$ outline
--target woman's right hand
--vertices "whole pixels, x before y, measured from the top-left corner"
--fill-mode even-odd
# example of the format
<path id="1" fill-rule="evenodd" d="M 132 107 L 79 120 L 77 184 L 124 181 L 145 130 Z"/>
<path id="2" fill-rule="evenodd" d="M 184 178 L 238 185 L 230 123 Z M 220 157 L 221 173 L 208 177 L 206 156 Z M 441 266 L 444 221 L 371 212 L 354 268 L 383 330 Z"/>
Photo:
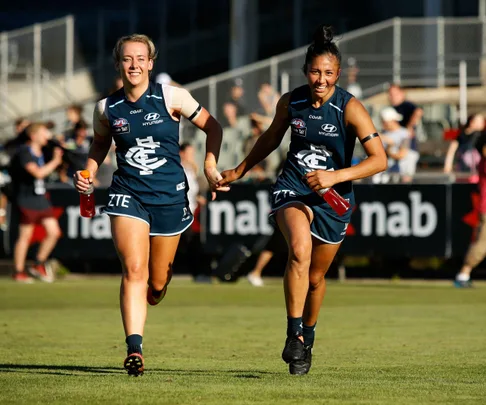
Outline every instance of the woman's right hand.
<path id="1" fill-rule="evenodd" d="M 75 188 L 78 192 L 85 192 L 89 190 L 92 186 L 93 180 L 91 173 L 89 178 L 85 178 L 81 175 L 81 171 L 76 171 L 74 175 L 73 176 L 73 184 Z"/>
<path id="2" fill-rule="evenodd" d="M 224 187 L 235 181 L 240 179 L 243 175 L 235 168 L 236 169 L 226 170 L 221 173 L 221 175 L 222 179 L 219 180 L 217 184 L 218 187 Z"/>

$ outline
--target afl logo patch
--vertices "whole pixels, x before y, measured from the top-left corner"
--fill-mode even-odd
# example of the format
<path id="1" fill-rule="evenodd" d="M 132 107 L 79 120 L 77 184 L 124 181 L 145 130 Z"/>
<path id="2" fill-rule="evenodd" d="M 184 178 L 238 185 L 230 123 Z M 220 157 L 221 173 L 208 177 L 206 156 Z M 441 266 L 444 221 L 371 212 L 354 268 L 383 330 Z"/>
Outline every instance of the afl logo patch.
<path id="1" fill-rule="evenodd" d="M 298 136 L 305 137 L 306 135 L 306 130 L 307 130 L 305 121 L 299 118 L 293 118 L 290 123 L 291 125 L 291 133 Z"/>
<path id="2" fill-rule="evenodd" d="M 121 127 L 125 125 L 128 125 L 128 121 L 124 118 L 119 118 L 113 121 L 113 127 L 117 127 L 115 128 Z"/>
<path id="3" fill-rule="evenodd" d="M 118 134 L 123 133 L 129 133 L 130 131 L 130 125 L 127 119 L 123 118 L 118 118 L 114 120 L 112 124 L 112 128 L 113 132 Z"/>

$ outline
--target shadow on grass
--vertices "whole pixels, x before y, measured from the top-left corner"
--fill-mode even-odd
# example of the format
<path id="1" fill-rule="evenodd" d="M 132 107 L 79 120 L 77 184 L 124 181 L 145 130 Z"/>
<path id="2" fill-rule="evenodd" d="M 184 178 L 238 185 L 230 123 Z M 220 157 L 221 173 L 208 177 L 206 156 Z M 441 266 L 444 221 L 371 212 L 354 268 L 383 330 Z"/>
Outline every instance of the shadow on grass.
<path id="1" fill-rule="evenodd" d="M 64 375 L 69 376 L 87 374 L 103 374 L 107 375 L 126 374 L 122 367 L 118 368 L 114 367 L 98 367 L 88 366 L 66 365 L 50 365 L 28 364 L 0 364 L 0 372 L 5 373 L 21 373 L 36 374 L 59 375 Z M 215 376 L 227 374 L 235 374 L 233 377 L 243 379 L 260 379 L 265 375 L 272 375 L 277 373 L 267 371 L 249 370 L 216 370 L 194 369 L 173 369 L 147 368 L 145 373 L 154 374 L 185 375 L 194 375 Z"/>

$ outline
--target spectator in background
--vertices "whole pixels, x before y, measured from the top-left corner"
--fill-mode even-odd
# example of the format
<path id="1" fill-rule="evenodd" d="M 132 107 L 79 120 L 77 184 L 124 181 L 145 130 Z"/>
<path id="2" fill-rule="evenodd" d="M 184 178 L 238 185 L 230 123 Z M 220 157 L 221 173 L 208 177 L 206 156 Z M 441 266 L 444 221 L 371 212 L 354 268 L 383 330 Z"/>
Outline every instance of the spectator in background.
<path id="1" fill-rule="evenodd" d="M 262 125 L 261 123 L 253 119 L 251 121 L 251 133 L 245 140 L 243 146 L 243 150 L 244 156 L 247 156 L 254 146 L 263 132 Z M 268 177 L 266 176 L 267 164 L 267 158 L 254 166 L 248 173 L 249 179 L 259 182 L 264 180 Z"/>
<path id="2" fill-rule="evenodd" d="M 8 167 L 12 158 L 17 152 L 21 145 L 25 144 L 27 140 L 27 136 L 25 133 L 25 129 L 31 122 L 22 116 L 15 121 L 14 128 L 14 136 L 3 145 L 1 166 L 4 168 L 3 179 L 1 186 L 0 203 L 0 227 L 4 229 L 7 223 L 6 219 L 8 200 L 11 199 L 12 187 L 8 172 Z"/>
<path id="3" fill-rule="evenodd" d="M 53 152 L 53 158 L 46 164 L 42 150 L 52 135 L 44 123 L 34 123 L 27 127 L 26 132 L 28 138 L 26 144 L 21 146 L 12 160 L 11 171 L 13 190 L 13 201 L 20 214 L 19 235 L 14 248 L 14 261 L 15 269 L 14 280 L 26 283 L 33 282 L 25 270 L 25 263 L 31 239 L 35 224 L 42 224 L 46 231 L 46 235 L 37 252 L 35 265 L 29 269 L 30 274 L 43 281 L 51 283 L 54 279 L 53 271 L 46 261 L 54 248 L 61 234 L 57 219 L 54 217 L 51 204 L 46 195 L 44 180 L 50 174 L 61 164 L 63 151 L 59 148 L 55 148 Z"/>
<path id="4" fill-rule="evenodd" d="M 418 142 L 416 136 L 416 128 L 423 115 L 423 110 L 411 102 L 407 100 L 403 90 L 398 84 L 392 84 L 389 88 L 388 93 L 390 102 L 393 107 L 403 117 L 399 125 L 408 129 L 411 140 L 410 146 L 412 150 L 418 151 Z"/>
<path id="5" fill-rule="evenodd" d="M 66 161 L 64 167 L 64 173 L 60 176 L 62 182 L 69 183 L 75 172 L 84 168 L 87 160 L 90 146 L 93 138 L 89 136 L 88 127 L 87 123 L 83 120 L 76 123 L 73 129 L 73 137 L 65 142 L 63 145 L 66 152 Z M 95 181 L 95 186 L 99 185 Z"/>
<path id="6" fill-rule="evenodd" d="M 256 121 L 260 124 L 263 130 L 266 130 L 270 125 L 274 116 L 277 103 L 280 97 L 280 95 L 277 91 L 273 89 L 271 85 L 267 83 L 263 83 L 260 88 L 258 94 L 258 98 L 260 106 L 255 112 L 251 113 L 251 118 Z"/>
<path id="7" fill-rule="evenodd" d="M 479 180 L 478 185 L 480 197 L 479 209 L 479 213 L 481 217 L 481 221 L 478 229 L 476 233 L 476 238 L 469 248 L 465 258 L 464 263 L 460 271 L 456 276 L 454 283 L 455 286 L 459 288 L 468 288 L 473 287 L 470 278 L 472 270 L 484 260 L 486 256 L 486 134 L 484 131 L 476 140 L 475 147 L 480 156 L 480 161 L 478 165 L 478 170 Z"/>
<path id="8" fill-rule="evenodd" d="M 23 117 L 20 117 L 15 121 L 14 136 L 10 139 L 4 144 L 4 150 L 11 159 L 21 145 L 25 144 L 27 137 L 25 133 L 25 128 L 30 124 L 29 120 Z"/>
<path id="9" fill-rule="evenodd" d="M 357 76 L 359 71 L 356 61 L 355 57 L 350 57 L 347 61 L 348 64 L 347 75 L 348 84 L 346 90 L 350 93 L 354 95 L 356 99 L 361 99 L 363 94 L 362 89 L 360 85 L 357 80 Z"/>
<path id="10" fill-rule="evenodd" d="M 75 125 L 82 120 L 83 109 L 82 105 L 74 104 L 68 107 L 66 111 L 66 118 L 67 118 L 62 136 L 60 140 L 68 141 L 74 137 Z"/>
<path id="11" fill-rule="evenodd" d="M 382 133 L 382 139 L 388 158 L 388 173 L 399 173 L 403 182 L 410 182 L 415 174 L 417 162 L 419 157 L 418 152 L 410 148 L 410 139 L 408 131 L 399 123 L 403 120 L 403 116 L 396 111 L 393 107 L 387 107 L 381 111 L 381 117 L 383 130 Z"/>
<path id="12" fill-rule="evenodd" d="M 473 114 L 468 117 L 466 124 L 462 127 L 456 140 L 451 141 L 446 156 L 444 166 L 444 173 L 451 173 L 454 168 L 454 163 L 456 152 L 459 156 L 458 162 L 456 170 L 462 172 L 476 173 L 476 169 L 481 157 L 481 152 L 477 150 L 475 145 L 481 133 L 485 127 L 485 120 L 483 116 L 479 114 Z"/>
<path id="13" fill-rule="evenodd" d="M 223 118 L 221 121 L 222 128 L 230 126 L 228 127 L 236 128 L 238 118 L 247 114 L 244 101 L 244 92 L 242 79 L 239 78 L 235 80 L 233 87 L 232 85 L 229 98 L 223 105 Z"/>

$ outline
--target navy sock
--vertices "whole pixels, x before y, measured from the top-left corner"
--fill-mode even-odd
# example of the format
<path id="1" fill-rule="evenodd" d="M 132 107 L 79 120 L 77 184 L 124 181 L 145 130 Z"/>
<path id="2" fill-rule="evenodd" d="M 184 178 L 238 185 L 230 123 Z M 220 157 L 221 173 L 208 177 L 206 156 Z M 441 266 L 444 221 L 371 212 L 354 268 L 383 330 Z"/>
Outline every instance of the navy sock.
<path id="1" fill-rule="evenodd" d="M 303 327 L 303 331 L 304 345 L 307 346 L 313 346 L 315 337 L 315 333 L 316 323 L 312 326 L 308 326 L 304 324 Z"/>
<path id="2" fill-rule="evenodd" d="M 301 335 L 302 335 L 303 329 L 302 317 L 293 318 L 291 317 L 287 317 L 287 336 L 295 336 L 296 334 Z"/>
<path id="3" fill-rule="evenodd" d="M 128 354 L 137 353 L 142 354 L 142 336 L 137 334 L 133 334 L 126 337 L 127 351 Z"/>

